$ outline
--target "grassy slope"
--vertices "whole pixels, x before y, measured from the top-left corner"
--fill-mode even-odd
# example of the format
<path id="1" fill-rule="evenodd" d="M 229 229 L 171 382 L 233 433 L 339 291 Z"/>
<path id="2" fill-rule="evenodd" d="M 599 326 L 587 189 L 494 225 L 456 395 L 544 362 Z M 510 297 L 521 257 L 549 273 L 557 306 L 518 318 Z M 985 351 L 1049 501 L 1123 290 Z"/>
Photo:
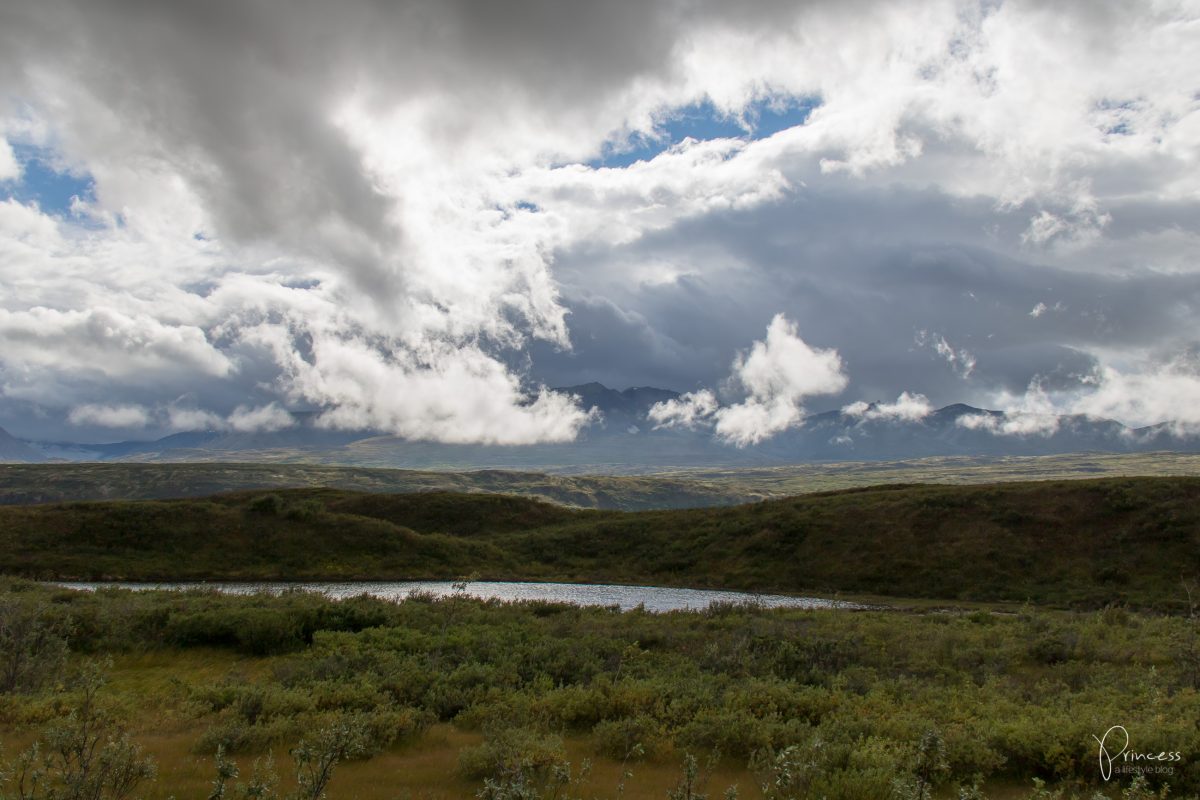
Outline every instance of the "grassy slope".
<path id="1" fill-rule="evenodd" d="M 1159 452 L 1134 454 L 1090 453 L 1037 456 L 946 456 L 897 461 L 858 461 L 812 462 L 771 467 L 723 469 L 716 468 L 684 469 L 657 472 L 655 477 L 699 480 L 718 485 L 736 485 L 771 497 L 892 483 L 923 483 L 966 484 L 1140 476 L 1200 476 L 1200 454 Z"/>
<path id="2" fill-rule="evenodd" d="M 121 500 L 202 497 L 231 490 L 326 487 L 368 492 L 419 492 L 428 491 L 491 492 L 527 495 L 575 507 L 632 510 L 651 508 L 682 508 L 737 504 L 762 497 L 733 481 L 710 482 L 701 478 L 590 476 L 565 476 L 497 470 L 446 472 L 328 466 L 313 464 L 188 463 L 175 464 L 75 463 L 71 464 L 0 464 L 0 504 L 44 503 L 81 500 Z"/>
<path id="3" fill-rule="evenodd" d="M 0 504 L 200 497 L 233 490 L 320 487 L 384 493 L 434 491 L 507 493 L 535 497 L 574 507 L 628 510 L 707 507 L 738 504 L 764 498 L 882 484 L 911 483 L 967 484 L 1131 476 L 1200 476 L 1200 454 L 1159 453 L 1143 454 L 1091 454 L 1029 457 L 940 457 L 888 462 L 817 462 L 758 468 L 695 468 L 633 476 L 544 474 L 535 472 L 488 470 L 461 472 L 349 467 L 302 463 L 127 463 L 23 465 L 0 465 Z"/>
<path id="4" fill-rule="evenodd" d="M 279 491 L 280 504 L 262 500 L 263 492 L 234 493 L 209 499 L 0 507 L 0 571 L 37 577 L 156 579 L 448 578 L 474 572 L 482 577 L 638 582 L 792 592 L 852 592 L 903 596 L 1097 605 L 1112 602 L 1165 606 L 1180 601 L 1180 577 L 1200 577 L 1200 478 L 1132 478 L 967 486 L 893 486 L 808 495 L 731 508 L 631 513 L 570 510 L 523 498 L 480 495 L 369 495 L 331 490 Z"/>

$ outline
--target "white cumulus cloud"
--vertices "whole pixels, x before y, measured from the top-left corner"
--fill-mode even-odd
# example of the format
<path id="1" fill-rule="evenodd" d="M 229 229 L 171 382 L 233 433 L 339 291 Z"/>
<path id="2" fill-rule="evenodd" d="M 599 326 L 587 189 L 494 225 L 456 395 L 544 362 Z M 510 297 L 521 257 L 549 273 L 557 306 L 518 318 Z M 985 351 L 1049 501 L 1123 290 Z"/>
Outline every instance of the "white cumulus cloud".
<path id="1" fill-rule="evenodd" d="M 649 419 L 655 424 L 655 428 L 675 428 L 694 429 L 710 422 L 712 416 L 720 406 L 713 391 L 706 389 L 682 394 L 679 398 L 659 402 L 652 406 L 648 413 Z"/>
<path id="2" fill-rule="evenodd" d="M 650 411 L 650 417 L 661 425 L 690 427 L 709 420 L 718 439 L 740 447 L 755 444 L 802 423 L 805 413 L 802 402 L 809 397 L 840 392 L 848 384 L 841 359 L 835 350 L 810 347 L 798 334 L 797 326 L 779 313 L 770 322 L 765 339 L 754 343 L 749 352 L 741 354 L 734 361 L 729 383 L 745 395 L 740 402 L 719 406 L 713 393 L 708 390 L 687 394 L 678 399 L 656 404 Z"/>
<path id="3" fill-rule="evenodd" d="M 1193 358 L 1177 358 L 1165 364 L 1148 369 L 1122 370 L 1112 366 L 1102 366 L 1093 377 L 1093 388 L 1067 400 L 1065 404 L 1070 411 L 1096 417 L 1117 419 L 1138 427 L 1167 423 L 1177 434 L 1192 435 L 1200 434 L 1200 367 Z"/>

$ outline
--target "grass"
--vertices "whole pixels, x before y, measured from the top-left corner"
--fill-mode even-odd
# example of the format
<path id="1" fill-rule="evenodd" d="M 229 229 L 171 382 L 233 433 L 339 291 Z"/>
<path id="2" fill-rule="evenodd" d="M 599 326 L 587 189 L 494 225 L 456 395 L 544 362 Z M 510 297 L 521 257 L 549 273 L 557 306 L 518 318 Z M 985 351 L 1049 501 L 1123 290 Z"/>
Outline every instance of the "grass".
<path id="1" fill-rule="evenodd" d="M 1200 577 L 1200 478 L 1127 478 L 964 486 L 898 485 L 819 493 L 726 508 L 635 512 L 572 510 L 521 497 L 435 493 L 388 495 L 321 489 L 233 493 L 195 500 L 55 504 L 0 507 L 0 572 L 50 579 L 205 580 L 446 579 L 474 573 L 479 579 L 638 583 L 794 593 L 845 593 L 967 601 L 1010 601 L 1085 607 L 1122 603 L 1163 609 L 1181 606 L 1180 579 Z"/>
<path id="2" fill-rule="evenodd" d="M 449 723 L 432 726 L 418 741 L 393 746 L 369 759 L 340 764 L 333 787 L 333 797 L 363 800 L 394 800 L 405 797 L 442 800 L 474 797 L 480 782 L 458 774 L 458 755 L 466 748 L 479 745 L 484 739 L 480 732 L 460 729 Z M 207 797 L 213 777 L 212 757 L 194 753 L 195 736 L 187 732 L 173 731 L 164 733 L 144 732 L 137 738 L 159 766 L 159 778 L 143 796 L 145 800 L 168 800 L 173 797 Z M 627 764 L 596 754 L 588 737 L 578 736 L 565 739 L 565 755 L 575 765 L 591 761 L 590 777 L 581 788 L 591 796 L 613 797 Z M 679 765 L 666 760 L 637 764 L 624 796 L 633 800 L 641 798 L 661 800 L 679 780 Z M 734 759 L 724 759 L 711 770 L 707 781 L 718 788 L 738 784 L 741 797 L 760 798 L 752 772 Z M 281 745 L 268 752 L 238 758 L 239 768 L 249 773 L 253 761 L 270 755 L 278 765 L 286 765 L 288 745 Z M 283 770 L 279 787 L 287 792 L 295 786 L 294 778 Z"/>
<path id="3" fill-rule="evenodd" d="M 1088 479 L 1103 477 L 1167 477 L 1200 476 L 1200 454 L 1160 452 L 1133 454 L 1089 453 L 1040 456 L 949 456 L 897 461 L 858 461 L 814 462 L 771 467 L 722 469 L 706 468 L 659 471 L 654 477 L 702 481 L 717 485 L 737 486 L 768 496 L 781 496 L 875 485 L 902 483 L 931 483 L 956 485 L 1043 480 Z"/>
<path id="4" fill-rule="evenodd" d="M 764 498 L 894 483 L 973 484 L 1017 481 L 1139 476 L 1200 476 L 1200 454 L 1163 453 L 1141 454 L 1092 453 L 1029 457 L 939 457 L 900 461 L 860 462 L 817 462 L 758 468 L 680 468 L 639 475 L 573 475 L 504 470 L 430 471 L 326 465 L 310 463 L 76 463 L 29 465 L 0 465 L 0 504 L 40 503 L 85 500 L 119 500 L 197 497 L 235 490 L 327 487 L 353 491 L 386 493 L 439 491 L 519 494 L 573 507 L 624 510 L 645 510 L 733 505 Z"/>
<path id="5" fill-rule="evenodd" d="M 893 780 L 911 774 L 925 735 L 936 732 L 946 763 L 933 796 L 950 799 L 977 775 L 989 800 L 1027 800 L 1034 777 L 1073 797 L 1117 797 L 1128 783 L 1099 781 L 1093 735 L 1124 724 L 1137 751 L 1180 751 L 1184 758 L 1167 778 L 1174 799 L 1200 790 L 1200 622 L 1187 612 L 1182 582 L 1200 577 L 1200 481 L 1187 457 L 1153 462 L 1182 476 L 1002 482 L 1019 475 L 1071 475 L 1139 467 L 1135 455 L 1118 461 L 925 459 L 921 464 L 829 465 L 703 473 L 704 492 L 786 493 L 801 487 L 839 488 L 740 506 L 630 512 L 587 509 L 476 489 L 508 486 L 527 492 L 546 476 L 506 473 L 461 476 L 381 470 L 352 475 L 360 491 L 316 485 L 351 477 L 351 471 L 282 469 L 276 481 L 306 480 L 300 488 L 251 489 L 198 498 L 0 506 L 0 576 L 156 579 L 481 578 L 598 581 L 925 598 L 891 610 L 815 611 L 728 606 L 662 615 L 552 604 L 420 598 L 397 604 L 365 598 L 335 602 L 308 594 L 237 597 L 210 592 L 76 592 L 0 577 L 0 666 L 32 613 L 70 644 L 69 665 L 111 660 L 103 703 L 157 762 L 160 777 L 138 793 L 149 800 L 209 795 L 216 742 L 228 742 L 244 774 L 269 752 L 289 789 L 289 748 L 331 720 L 366 717 L 385 738 L 369 757 L 339 765 L 329 798 L 458 798 L 475 796 L 483 779 L 460 768 L 509 740 L 547 743 L 561 764 L 594 766 L 578 796 L 614 798 L 623 768 L 633 769 L 624 798 L 663 798 L 678 781 L 684 753 L 717 764 L 704 789 L 714 799 L 735 783 L 742 798 L 760 798 L 764 754 L 796 747 L 811 785 L 792 796 L 850 800 L 896 800 Z M 264 480 L 258 466 L 176 466 L 84 465 L 74 475 L 44 472 L 48 492 L 87 493 L 106 479 L 114 492 L 195 492 Z M 36 685 L 0 697 L 0 769 L 70 707 L 71 668 L 58 672 L 48 651 Z M 621 478 L 630 494 L 585 494 L 586 505 L 658 503 L 655 485 Z M 625 765 L 612 755 L 630 740 L 645 745 L 649 756 Z M 694 500 L 697 473 L 661 478 Z M 39 475 L 1 471 L 3 487 L 33 486 Z M 840 489 L 866 476 L 886 485 Z M 923 474 L 929 485 L 902 482 Z"/>

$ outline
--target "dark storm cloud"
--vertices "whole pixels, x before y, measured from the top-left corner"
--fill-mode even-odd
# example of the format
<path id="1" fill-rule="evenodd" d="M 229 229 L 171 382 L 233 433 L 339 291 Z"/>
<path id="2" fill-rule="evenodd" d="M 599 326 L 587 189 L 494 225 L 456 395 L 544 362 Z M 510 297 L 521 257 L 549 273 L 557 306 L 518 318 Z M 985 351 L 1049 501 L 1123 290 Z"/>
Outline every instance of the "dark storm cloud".
<path id="1" fill-rule="evenodd" d="M 577 6 L 540 0 L 499 4 L 473 0 L 454 2 L 265 2 L 165 3 L 124 0 L 10 3 L 0 15 L 0 84 L 11 99 L 57 90 L 64 142 L 83 159 L 145 157 L 163 158 L 201 195 L 223 238 L 272 242 L 298 254 L 337 263 L 373 292 L 397 293 L 404 268 L 396 254 L 404 233 L 388 214 L 396 198 L 386 196 L 363 168 L 362 156 L 333 121 L 339 103 L 355 91 L 371 107 L 386 109 L 415 98 L 433 97 L 452 102 L 432 124 L 445 140 L 467 139 L 471 128 L 508 124 L 507 114 L 542 113 L 559 101 L 562 113 L 586 116 L 590 99 L 600 99 L 641 72 L 661 69 L 675 31 L 674 5 L 624 2 Z M 97 114 L 109 114 L 124 121 L 114 136 L 99 141 L 93 136 Z M 507 106 L 495 98 L 512 94 Z"/>
<path id="2" fill-rule="evenodd" d="M 580 357 L 595 352 L 622 354 L 627 371 L 624 382 L 655 371 L 678 376 L 671 388 L 688 389 L 721 381 L 737 351 L 758 338 L 773 314 L 782 312 L 797 323 L 804 340 L 816 346 L 838 348 L 852 382 L 842 398 L 889 399 L 906 390 L 924 392 L 936 403 L 981 402 L 1001 389 L 1018 395 L 1039 377 L 1047 389 L 1076 388 L 1096 367 L 1095 351 L 1161 348 L 1172 353 L 1197 341 L 1191 321 L 1200 303 L 1200 276 L 1190 274 L 1085 272 L 1032 263 L 988 249 L 990 225 L 1012 223 L 985 201 L 959 201 L 934 192 L 893 189 L 883 194 L 803 191 L 786 203 L 750 212 L 715 214 L 689 221 L 668 232 L 651 235 L 629 247 L 562 258 L 559 273 L 568 285 L 587 286 L 602 263 L 654 263 L 666 259 L 698 273 L 657 285 L 604 282 L 608 302 L 617 307 L 600 326 L 586 313 L 571 325 Z M 623 318 L 635 318 L 642 338 L 662 337 L 680 346 L 668 359 L 658 352 L 624 346 Z M 927 341 L 935 336 L 974 356 L 977 365 L 966 378 Z M 560 371 L 571 362 L 550 361 Z M 653 320 L 653 331 L 644 331 L 645 320 Z"/>
<path id="3" fill-rule="evenodd" d="M 559 387 L 595 381 L 622 389 L 632 386 L 688 387 L 696 375 L 704 372 L 696 362 L 703 358 L 697 336 L 687 336 L 682 343 L 664 334 L 639 313 L 623 310 L 605 297 L 565 298 L 571 313 L 568 318 L 572 333 L 572 348 L 568 351 L 537 343 L 531 345 L 529 354 L 539 378 L 550 385 Z"/>

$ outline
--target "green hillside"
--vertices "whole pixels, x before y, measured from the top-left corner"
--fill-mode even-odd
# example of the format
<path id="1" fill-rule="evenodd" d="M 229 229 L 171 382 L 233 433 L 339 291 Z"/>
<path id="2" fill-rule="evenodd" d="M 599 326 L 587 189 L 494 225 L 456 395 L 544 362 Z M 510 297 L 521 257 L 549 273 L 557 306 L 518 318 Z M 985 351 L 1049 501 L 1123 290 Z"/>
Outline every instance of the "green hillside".
<path id="1" fill-rule="evenodd" d="M 718 587 L 757 591 L 878 594 L 890 596 L 1094 606 L 1115 602 L 1164 607 L 1182 602 L 1181 579 L 1200 577 L 1200 478 L 1132 478 L 961 486 L 906 485 L 820 493 L 734 507 L 637 513 L 573 510 L 519 497 L 438 493 L 389 495 L 323 490 L 236 493 L 199 500 L 84 503 L 0 507 L 0 572 L 42 578 L 77 579 L 371 579 L 450 578 L 473 573 L 484 579 L 596 581 Z"/>
<path id="2" fill-rule="evenodd" d="M 506 470 L 444 471 L 354 467 L 304 463 L 98 463 L 0 464 L 0 504 L 50 503 L 83 500 L 122 500 L 200 497 L 236 490 L 296 488 L 326 488 L 385 493 L 438 491 L 504 493 L 538 498 L 573 507 L 635 511 L 735 505 L 761 499 L 848 488 L 901 483 L 972 484 L 1136 476 L 1200 476 L 1200 454 L 1159 453 L 1143 454 L 1086 453 L 1065 455 L 1022 457 L 934 457 L 901 461 L 813 462 L 764 467 L 678 469 L 639 475 L 574 475 Z"/>
<path id="3" fill-rule="evenodd" d="M 569 476 L 517 471 L 489 470 L 454 472 L 296 464 L 210 463 L 67 463 L 61 464 L 0 464 L 0 504 L 48 503 L 81 500 L 129 500 L 201 497 L 233 490 L 321 487 L 384 493 L 440 491 L 506 493 L 533 497 L 573 507 L 636 510 L 652 508 L 685 508 L 744 503 L 763 496 L 725 478 L 713 482 L 697 476 Z"/>

